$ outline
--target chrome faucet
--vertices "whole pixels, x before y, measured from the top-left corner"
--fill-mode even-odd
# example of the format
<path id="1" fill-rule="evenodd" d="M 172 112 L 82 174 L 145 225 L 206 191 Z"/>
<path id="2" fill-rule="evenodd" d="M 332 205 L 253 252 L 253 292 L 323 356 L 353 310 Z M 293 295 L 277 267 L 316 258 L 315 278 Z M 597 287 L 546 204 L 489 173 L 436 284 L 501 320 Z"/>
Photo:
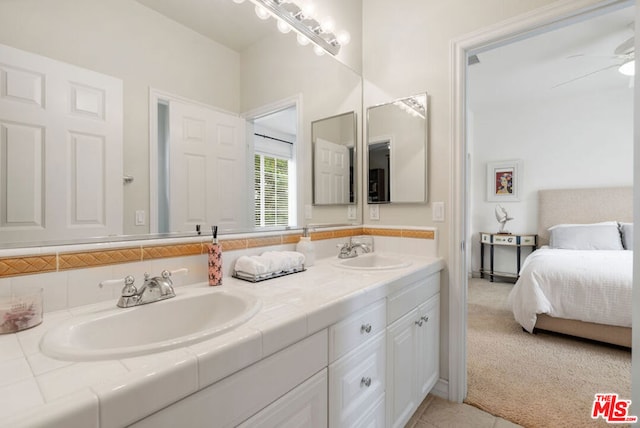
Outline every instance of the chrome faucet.
<path id="1" fill-rule="evenodd" d="M 370 253 L 372 250 L 371 246 L 365 243 L 361 242 L 354 242 L 350 236 L 349 241 L 348 241 L 341 245 L 338 245 L 339 251 L 338 258 L 342 259 L 351 258 L 358 256 L 357 248 L 359 248 L 365 253 Z"/>
<path id="2" fill-rule="evenodd" d="M 125 277 L 125 285 L 122 290 L 121 296 L 117 304 L 118 307 L 125 308 L 146 304 L 175 297 L 175 293 L 173 288 L 173 284 L 170 278 L 171 274 L 168 270 L 164 270 L 160 277 L 152 277 L 146 272 L 144 282 L 138 291 L 134 284 L 134 278 L 130 276 Z"/>

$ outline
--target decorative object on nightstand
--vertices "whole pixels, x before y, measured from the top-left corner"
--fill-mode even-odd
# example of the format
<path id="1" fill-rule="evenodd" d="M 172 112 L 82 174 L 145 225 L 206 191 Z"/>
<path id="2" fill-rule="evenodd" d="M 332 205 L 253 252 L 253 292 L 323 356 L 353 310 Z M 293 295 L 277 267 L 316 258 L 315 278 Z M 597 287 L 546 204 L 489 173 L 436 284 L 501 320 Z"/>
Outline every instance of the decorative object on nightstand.
<path id="1" fill-rule="evenodd" d="M 519 276 L 522 256 L 521 251 L 522 247 L 529 247 L 533 252 L 537 246 L 537 234 L 519 234 L 497 233 L 491 233 L 481 232 L 480 235 L 481 250 L 480 255 L 480 270 L 481 278 L 488 276 L 490 281 L 493 282 L 495 277 L 510 278 L 515 281 Z M 516 260 L 517 268 L 516 273 L 502 272 L 498 272 L 494 270 L 494 246 L 502 246 L 516 248 Z M 485 246 L 489 246 L 489 269 L 485 269 L 484 258 Z"/>
<path id="2" fill-rule="evenodd" d="M 509 217 L 507 212 L 501 205 L 497 205 L 495 209 L 495 213 L 496 217 L 497 220 L 500 225 L 500 230 L 499 228 L 498 234 L 508 234 L 509 232 L 505 230 L 505 226 L 507 222 L 514 219 L 513 217 Z"/>

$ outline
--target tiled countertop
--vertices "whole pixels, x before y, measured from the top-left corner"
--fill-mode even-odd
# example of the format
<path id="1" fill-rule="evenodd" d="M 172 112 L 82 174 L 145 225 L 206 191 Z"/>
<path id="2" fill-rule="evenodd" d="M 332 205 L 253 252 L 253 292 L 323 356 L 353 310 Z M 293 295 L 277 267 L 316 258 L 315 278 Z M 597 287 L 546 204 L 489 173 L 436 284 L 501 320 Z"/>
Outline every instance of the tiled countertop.
<path id="1" fill-rule="evenodd" d="M 319 260 L 304 272 L 254 284 L 225 276 L 222 288 L 253 294 L 261 299 L 262 307 L 258 314 L 235 330 L 193 345 L 164 352 L 126 359 L 91 362 L 71 362 L 52 359 L 40 352 L 39 341 L 47 330 L 74 316 L 115 306 L 115 301 L 80 307 L 71 310 L 46 313 L 42 325 L 14 334 L 0 336 L 0 427 L 38 426 L 57 427 L 113 427 L 127 425 L 266 357 L 346 317 L 354 312 L 418 279 L 441 270 L 445 266 L 441 258 L 402 255 L 413 263 L 408 267 L 394 270 L 356 271 L 335 266 L 336 258 Z M 208 288 L 205 283 L 175 288 L 177 293 L 185 293 L 194 288 Z"/>

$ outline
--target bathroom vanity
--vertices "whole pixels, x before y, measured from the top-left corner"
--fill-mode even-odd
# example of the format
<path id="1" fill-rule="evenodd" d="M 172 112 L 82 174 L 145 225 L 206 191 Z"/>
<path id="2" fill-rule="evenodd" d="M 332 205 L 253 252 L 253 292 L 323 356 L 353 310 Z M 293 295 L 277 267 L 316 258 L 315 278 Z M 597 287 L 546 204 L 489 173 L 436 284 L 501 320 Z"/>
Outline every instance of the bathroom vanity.
<path id="1" fill-rule="evenodd" d="M 126 426 L 145 427 L 273 427 L 290 426 L 325 427 L 404 426 L 439 378 L 439 303 L 440 272 L 444 265 L 440 258 L 404 256 L 402 267 L 379 269 L 375 267 L 353 269 L 339 265 L 334 258 L 320 260 L 304 272 L 255 284 L 226 277 L 223 286 L 213 288 L 252 295 L 261 301 L 261 309 L 241 326 L 207 340 L 159 353 L 100 361 L 75 362 L 55 360 L 34 351 L 28 358 L 46 401 L 28 411 L 0 421 L 0 426 L 95 427 L 101 428 Z M 73 317 L 112 309 L 110 303 L 75 309 L 71 312 L 46 314 L 42 326 L 17 334 L 26 336 L 19 341 L 36 347 L 44 332 Z M 206 283 L 176 288 L 176 294 L 204 291 Z M 61 366 L 52 372 L 42 367 Z M 166 317 L 179 317 L 180 313 L 169 313 Z"/>

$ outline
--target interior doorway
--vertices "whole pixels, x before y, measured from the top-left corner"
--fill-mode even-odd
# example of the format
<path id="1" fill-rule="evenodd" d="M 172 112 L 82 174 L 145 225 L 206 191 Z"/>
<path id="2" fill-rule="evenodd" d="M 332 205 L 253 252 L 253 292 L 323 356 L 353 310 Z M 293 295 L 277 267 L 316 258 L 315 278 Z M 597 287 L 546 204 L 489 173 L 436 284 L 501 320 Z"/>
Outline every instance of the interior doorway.
<path id="1" fill-rule="evenodd" d="M 452 207 L 450 218 L 453 243 L 450 247 L 449 336 L 449 400 L 462 402 L 466 395 L 467 390 L 466 365 L 466 313 L 468 277 L 471 242 L 469 238 L 470 202 L 469 185 L 470 179 L 468 158 L 470 145 L 467 132 L 467 70 L 469 57 L 497 46 L 516 41 L 604 13 L 614 8 L 621 8 L 634 4 L 634 1 L 593 1 L 556 4 L 501 25 L 452 41 L 452 48 L 452 143 L 452 153 L 451 160 L 452 182 L 450 198 Z"/>

